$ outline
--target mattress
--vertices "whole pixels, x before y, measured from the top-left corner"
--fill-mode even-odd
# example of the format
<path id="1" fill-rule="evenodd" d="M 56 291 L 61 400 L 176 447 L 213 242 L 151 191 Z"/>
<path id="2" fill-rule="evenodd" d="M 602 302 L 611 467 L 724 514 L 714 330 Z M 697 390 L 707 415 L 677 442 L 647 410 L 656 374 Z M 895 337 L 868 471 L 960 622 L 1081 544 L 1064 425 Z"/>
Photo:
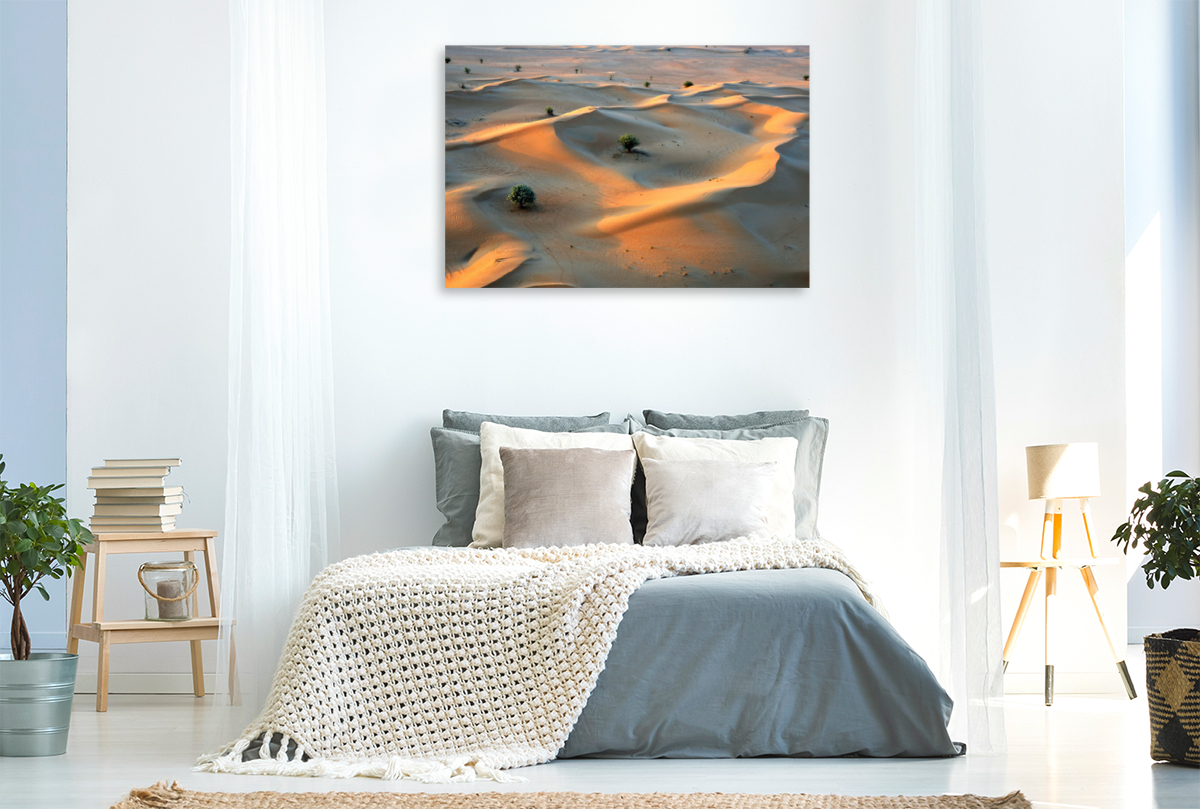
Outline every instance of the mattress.
<path id="1" fill-rule="evenodd" d="M 846 755 L 936 757 L 958 755 L 963 748 L 950 740 L 947 727 L 953 704 L 924 661 L 868 603 L 848 576 L 825 568 L 747 571 L 676 577 L 648 581 L 632 595 L 603 670 L 559 757 L 712 758 L 763 756 L 825 757 Z"/>

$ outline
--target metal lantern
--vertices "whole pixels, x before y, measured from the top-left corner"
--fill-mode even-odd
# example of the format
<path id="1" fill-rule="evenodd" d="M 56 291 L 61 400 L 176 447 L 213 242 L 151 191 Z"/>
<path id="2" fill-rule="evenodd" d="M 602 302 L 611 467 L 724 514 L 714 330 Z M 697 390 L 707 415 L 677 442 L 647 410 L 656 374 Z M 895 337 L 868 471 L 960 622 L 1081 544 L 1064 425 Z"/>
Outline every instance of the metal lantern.
<path id="1" fill-rule="evenodd" d="M 191 561 L 146 562 L 139 567 L 138 577 L 145 592 L 145 619 L 152 621 L 183 621 L 193 618 L 191 597 L 195 592 L 198 582 L 197 569 Z"/>

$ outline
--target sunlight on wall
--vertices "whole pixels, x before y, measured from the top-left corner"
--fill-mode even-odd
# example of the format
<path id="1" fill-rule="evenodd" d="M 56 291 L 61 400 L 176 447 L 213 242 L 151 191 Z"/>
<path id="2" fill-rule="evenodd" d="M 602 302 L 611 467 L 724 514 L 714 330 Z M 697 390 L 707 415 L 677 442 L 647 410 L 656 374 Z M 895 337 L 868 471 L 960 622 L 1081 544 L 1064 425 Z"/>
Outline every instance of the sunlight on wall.
<path id="1" fill-rule="evenodd" d="M 1128 508 L 1137 496 L 1137 488 L 1148 480 L 1158 480 L 1162 475 L 1162 377 L 1161 214 L 1156 214 L 1127 255 L 1125 264 L 1126 384 L 1127 431 L 1126 436 L 1126 492 Z M 1126 578 L 1130 580 L 1139 568 L 1142 556 L 1135 552 L 1126 557 Z"/>

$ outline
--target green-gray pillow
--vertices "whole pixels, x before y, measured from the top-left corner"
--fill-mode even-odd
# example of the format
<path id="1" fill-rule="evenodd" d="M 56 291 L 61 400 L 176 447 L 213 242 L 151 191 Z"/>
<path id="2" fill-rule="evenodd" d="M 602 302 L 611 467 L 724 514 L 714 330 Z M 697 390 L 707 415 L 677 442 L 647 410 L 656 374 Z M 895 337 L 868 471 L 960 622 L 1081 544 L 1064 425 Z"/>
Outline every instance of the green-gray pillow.
<path id="1" fill-rule="evenodd" d="M 823 459 L 828 433 L 828 420 L 821 418 L 807 417 L 794 422 L 772 426 L 726 430 L 663 429 L 648 425 L 645 431 L 653 435 L 676 437 L 711 438 L 730 440 L 756 440 L 772 437 L 794 437 L 799 442 L 796 457 L 794 499 L 797 538 L 804 539 L 817 536 L 817 516 Z"/>
<path id="2" fill-rule="evenodd" d="M 646 409 L 643 413 L 646 425 L 664 429 L 732 430 L 734 429 L 771 426 L 799 421 L 809 415 L 809 410 L 762 411 L 739 415 L 723 415 L 709 416 L 673 413 Z"/>
<path id="3" fill-rule="evenodd" d="M 435 491 L 437 507 L 446 520 L 435 534 L 431 544 L 439 546 L 465 547 L 470 545 L 480 493 L 481 460 L 479 432 L 442 427 L 431 429 L 435 466 Z M 598 424 L 575 432 L 629 433 L 628 424 Z"/>
<path id="4" fill-rule="evenodd" d="M 545 432 L 572 432 L 587 428 L 608 425 L 611 413 L 603 412 L 593 416 L 511 416 L 486 414 L 445 409 L 443 413 L 443 427 L 479 433 L 481 424 L 485 421 L 512 427 L 537 430 Z"/>

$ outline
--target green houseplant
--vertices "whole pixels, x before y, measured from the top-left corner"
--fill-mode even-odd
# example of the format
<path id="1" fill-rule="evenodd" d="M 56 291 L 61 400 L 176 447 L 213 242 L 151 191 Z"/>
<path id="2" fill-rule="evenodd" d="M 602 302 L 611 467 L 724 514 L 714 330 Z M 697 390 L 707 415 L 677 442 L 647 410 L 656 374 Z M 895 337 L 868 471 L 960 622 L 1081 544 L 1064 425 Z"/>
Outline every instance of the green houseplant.
<path id="1" fill-rule="evenodd" d="M 1165 589 L 1176 579 L 1200 579 L 1200 480 L 1177 470 L 1168 474 L 1155 486 L 1149 481 L 1137 490 L 1144 495 L 1135 501 L 1128 520 L 1116 529 L 1113 539 L 1125 553 L 1142 546 L 1146 555 L 1143 565 L 1148 588 L 1158 584 Z M 1157 760 L 1200 766 L 1200 629 L 1182 628 L 1148 635 L 1144 638 L 1147 678 L 1147 694 L 1151 723 L 1151 757 Z"/>
<path id="2" fill-rule="evenodd" d="M 11 487 L 0 477 L 0 595 L 14 607 L 9 640 L 13 654 L 0 657 L 0 712 L 0 756 L 59 755 L 65 750 L 78 655 L 59 653 L 32 653 L 29 631 L 21 609 L 21 600 L 35 590 L 45 599 L 50 599 L 43 582 L 45 578 L 57 579 L 80 565 L 85 546 L 94 538 L 78 519 L 68 519 L 63 500 L 53 495 L 63 484 L 40 486 L 32 483 Z M 0 476 L 6 467 L 0 454 Z"/>

